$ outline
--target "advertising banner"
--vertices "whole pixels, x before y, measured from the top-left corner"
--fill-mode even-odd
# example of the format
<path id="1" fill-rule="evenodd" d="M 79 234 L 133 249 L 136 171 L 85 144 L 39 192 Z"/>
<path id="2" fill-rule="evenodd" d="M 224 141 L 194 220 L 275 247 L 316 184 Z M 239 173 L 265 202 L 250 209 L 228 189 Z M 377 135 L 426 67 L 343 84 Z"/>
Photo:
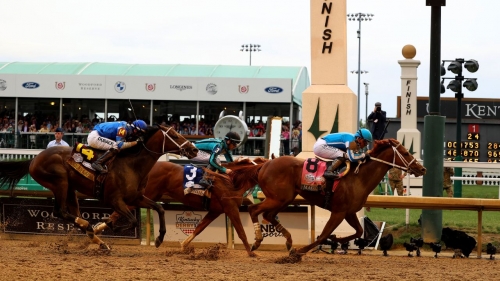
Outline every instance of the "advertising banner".
<path id="1" fill-rule="evenodd" d="M 1 209 L 1 224 L 5 233 L 33 234 L 48 235 L 86 235 L 71 222 L 58 218 L 53 217 L 54 200 L 50 199 L 32 199 L 10 198 L 0 198 Z M 96 224 L 109 216 L 113 212 L 112 209 L 100 206 L 100 203 L 94 200 L 81 200 L 79 201 L 82 218 L 88 221 L 92 225 Z M 99 236 L 114 238 L 140 238 L 140 224 L 141 219 L 138 211 L 132 209 L 132 212 L 137 219 L 139 224 L 136 228 L 117 233 L 115 233 L 111 230 L 107 229 Z M 124 224 L 121 220 L 117 223 Z"/>
<path id="2" fill-rule="evenodd" d="M 294 207 L 289 207 L 278 214 L 276 219 L 292 234 L 294 245 L 305 245 L 310 244 L 308 218 L 308 210 L 307 206 L 296 206 Z M 284 248 L 286 240 L 283 235 L 283 234 L 277 231 L 274 226 L 264 219 L 259 215 L 260 228 L 264 239 L 261 245 L 283 245 Z M 240 217 L 246 234 L 250 244 L 255 232 L 251 219 L 245 207 L 240 207 Z M 243 243 L 235 233 L 235 245 L 242 245 Z"/>
<path id="3" fill-rule="evenodd" d="M 64 75 L 32 74 L 28 75 L 22 74 L 15 75 L 11 74 L 0 74 L 0 97 L 61 98 L 88 98 L 111 99 L 145 99 L 181 101 L 218 101 L 288 103 L 292 101 L 292 79 L 286 78 L 234 78 L 212 77 L 187 77 L 100 75 Z"/>
<path id="4" fill-rule="evenodd" d="M 164 241 L 169 242 L 182 242 L 190 235 L 191 235 L 196 227 L 207 213 L 207 211 L 199 211 L 180 204 L 176 205 L 169 204 L 163 206 L 165 210 L 165 219 L 167 231 Z M 225 215 L 223 214 L 216 219 L 199 235 L 191 242 L 223 243 L 227 243 L 226 230 L 226 224 Z M 159 218 L 155 211 L 154 216 L 154 228 L 156 234 L 159 227 Z"/>

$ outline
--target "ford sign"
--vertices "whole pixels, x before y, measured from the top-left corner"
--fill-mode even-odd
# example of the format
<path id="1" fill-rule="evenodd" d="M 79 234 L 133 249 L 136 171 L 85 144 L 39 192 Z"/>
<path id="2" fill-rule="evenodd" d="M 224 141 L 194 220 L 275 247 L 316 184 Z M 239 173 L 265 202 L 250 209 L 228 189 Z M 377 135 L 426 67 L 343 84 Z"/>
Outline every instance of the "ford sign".
<path id="1" fill-rule="evenodd" d="M 39 87 L 41 85 L 35 82 L 26 82 L 22 84 L 23 87 L 27 89 L 35 89 Z"/>
<path id="2" fill-rule="evenodd" d="M 265 88 L 265 92 L 272 94 L 277 94 L 283 92 L 283 89 L 279 87 L 273 86 Z"/>

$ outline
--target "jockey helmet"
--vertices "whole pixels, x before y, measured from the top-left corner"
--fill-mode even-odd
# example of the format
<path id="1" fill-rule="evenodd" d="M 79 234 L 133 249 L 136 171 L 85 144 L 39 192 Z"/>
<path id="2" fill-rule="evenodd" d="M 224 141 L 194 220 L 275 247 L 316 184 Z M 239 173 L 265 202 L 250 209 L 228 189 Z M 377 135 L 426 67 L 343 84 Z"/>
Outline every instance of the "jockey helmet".
<path id="1" fill-rule="evenodd" d="M 230 140 L 232 142 L 237 145 L 241 142 L 241 139 L 238 133 L 234 132 L 228 132 L 225 137 L 226 140 Z"/>
<path id="2" fill-rule="evenodd" d="M 133 128 L 139 130 L 137 131 L 145 132 L 145 131 L 147 128 L 147 124 L 142 120 L 135 120 L 137 121 L 133 121 L 132 125 L 131 125 Z"/>
<path id="3" fill-rule="evenodd" d="M 358 130 L 355 135 L 355 137 L 358 137 L 363 139 L 369 142 L 372 142 L 373 140 L 373 138 L 371 132 L 367 129 L 363 129 L 365 128 Z"/>

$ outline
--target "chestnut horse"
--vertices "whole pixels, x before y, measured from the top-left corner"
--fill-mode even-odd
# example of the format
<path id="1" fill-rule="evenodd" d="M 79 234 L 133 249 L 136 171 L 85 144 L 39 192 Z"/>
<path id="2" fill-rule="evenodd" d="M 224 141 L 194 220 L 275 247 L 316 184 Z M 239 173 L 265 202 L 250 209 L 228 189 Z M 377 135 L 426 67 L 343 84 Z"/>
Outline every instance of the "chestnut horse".
<path id="1" fill-rule="evenodd" d="M 253 160 L 246 158 L 242 158 L 230 163 L 223 164 L 223 166 L 232 170 L 229 183 L 225 175 L 207 171 L 215 179 L 211 188 L 211 198 L 207 213 L 196 227 L 192 234 L 185 239 L 181 244 L 182 250 L 213 221 L 223 213 L 229 217 L 239 237 L 243 242 L 245 248 L 250 256 L 254 257 L 256 255 L 252 252 L 241 222 L 239 210 L 243 200 L 243 194 L 257 184 L 258 171 L 262 166 L 268 160 L 264 158 L 257 158 Z M 154 201 L 158 201 L 165 195 L 171 197 L 174 201 L 182 203 L 200 210 L 204 210 L 204 197 L 193 194 L 184 194 L 183 181 L 184 166 L 170 162 L 157 162 L 149 173 L 144 195 Z M 107 224 L 112 221 L 116 221 L 120 216 L 115 212 L 110 217 L 108 221 L 104 224 L 100 224 L 94 229 L 98 234 L 105 229 Z M 239 187 L 236 189 L 232 186 Z"/>
<path id="2" fill-rule="evenodd" d="M 111 224 L 111 228 L 117 232 L 137 226 L 137 220 L 127 206 L 151 208 L 158 212 L 160 217 L 164 219 L 164 211 L 161 206 L 143 195 L 147 180 L 147 175 L 160 156 L 166 153 L 178 153 L 191 158 L 197 155 L 198 149 L 192 144 L 170 127 L 160 126 L 148 126 L 143 138 L 137 145 L 120 152 L 109 166 L 109 171 L 102 185 L 103 192 L 99 200 L 127 219 L 128 223 L 122 226 Z M 0 186 L 7 183 L 7 188 L 12 190 L 23 176 L 29 173 L 34 180 L 44 187 L 52 191 L 55 201 L 53 215 L 75 223 L 93 242 L 99 245 L 101 249 L 110 249 L 108 245 L 98 238 L 89 222 L 81 217 L 76 191 L 94 198 L 95 183 L 74 170 L 67 162 L 72 153 L 72 147 L 55 146 L 41 152 L 33 159 L 22 161 L 0 161 Z M 160 227 L 159 234 L 154 244 L 159 247 L 163 240 L 166 230 L 164 221 Z"/>
<path id="3" fill-rule="evenodd" d="M 416 176 L 423 176 L 427 171 L 396 139 L 385 139 L 379 141 L 375 141 L 373 149 L 367 153 L 371 156 L 359 164 L 354 170 L 351 164 L 351 172 L 341 178 L 327 209 L 331 211 L 331 215 L 318 239 L 314 242 L 297 250 L 297 254 L 304 254 L 324 241 L 338 226 L 344 219 L 356 230 L 355 234 L 341 238 L 336 238 L 336 242 L 343 243 L 362 236 L 363 230 L 356 214 L 362 208 L 370 193 L 374 190 L 390 168 L 396 167 Z M 258 215 L 262 213 L 264 218 L 273 224 L 287 239 L 286 246 L 289 251 L 292 245 L 291 235 L 276 219 L 276 215 L 294 201 L 295 197 L 299 194 L 311 204 L 324 208 L 324 196 L 319 192 L 301 190 L 301 177 L 304 161 L 305 160 L 288 156 L 283 156 L 265 163 L 260 170 L 258 178 L 258 184 L 267 198 L 260 203 L 249 206 L 249 212 L 255 227 L 255 242 L 252 247 L 252 251 L 259 247 L 263 239 L 259 226 Z"/>

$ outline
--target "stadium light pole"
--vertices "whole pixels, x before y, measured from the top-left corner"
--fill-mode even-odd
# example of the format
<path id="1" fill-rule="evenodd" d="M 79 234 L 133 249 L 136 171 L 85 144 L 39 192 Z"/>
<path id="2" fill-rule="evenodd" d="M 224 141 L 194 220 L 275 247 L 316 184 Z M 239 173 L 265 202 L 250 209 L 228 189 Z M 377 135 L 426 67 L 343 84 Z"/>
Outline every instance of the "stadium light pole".
<path id="1" fill-rule="evenodd" d="M 348 20 L 351 21 L 358 21 L 359 25 L 357 33 L 358 43 L 358 72 L 357 70 L 358 78 L 358 85 L 357 89 L 358 101 L 358 112 L 357 129 L 359 129 L 360 111 L 360 76 L 362 72 L 361 71 L 360 65 L 361 47 L 361 22 L 364 21 L 371 21 L 374 14 L 356 13 L 354 14 L 347 14 Z"/>
<path id="2" fill-rule="evenodd" d="M 360 128 L 360 121 L 361 117 L 360 112 L 360 75 L 363 74 L 368 74 L 369 72 L 365 70 L 352 70 L 351 73 L 356 74 L 357 74 L 358 78 L 358 94 L 357 96 L 358 100 L 358 104 L 357 109 L 358 107 L 357 120 L 357 130 L 361 129 Z M 359 65 L 358 66 L 359 68 Z"/>
<path id="3" fill-rule="evenodd" d="M 471 92 L 476 90 L 478 86 L 477 78 L 465 78 L 463 75 L 463 65 L 470 73 L 474 73 L 479 69 L 479 65 L 477 61 L 473 59 L 467 61 L 462 58 L 458 58 L 454 60 L 442 60 L 441 68 L 440 72 L 443 77 L 446 73 L 446 70 L 444 66 L 445 62 L 450 62 L 447 69 L 456 75 L 454 78 L 442 77 L 441 85 L 440 90 L 441 94 L 445 92 L 444 83 L 445 78 L 451 80 L 446 88 L 455 92 L 455 97 L 457 100 L 457 111 L 456 134 L 456 154 L 455 161 L 463 162 L 462 153 L 461 129 L 462 125 L 461 99 L 463 98 L 462 86 Z M 454 183 L 454 197 L 462 198 L 462 181 L 457 179 Z M 455 168 L 455 174 L 458 178 L 462 176 L 462 168 Z"/>
<path id="4" fill-rule="evenodd" d="M 241 47 L 240 51 L 243 52 L 249 52 L 249 56 L 250 58 L 249 63 L 250 67 L 251 65 L 252 52 L 260 52 L 261 50 L 261 45 L 257 44 L 242 44 Z"/>

